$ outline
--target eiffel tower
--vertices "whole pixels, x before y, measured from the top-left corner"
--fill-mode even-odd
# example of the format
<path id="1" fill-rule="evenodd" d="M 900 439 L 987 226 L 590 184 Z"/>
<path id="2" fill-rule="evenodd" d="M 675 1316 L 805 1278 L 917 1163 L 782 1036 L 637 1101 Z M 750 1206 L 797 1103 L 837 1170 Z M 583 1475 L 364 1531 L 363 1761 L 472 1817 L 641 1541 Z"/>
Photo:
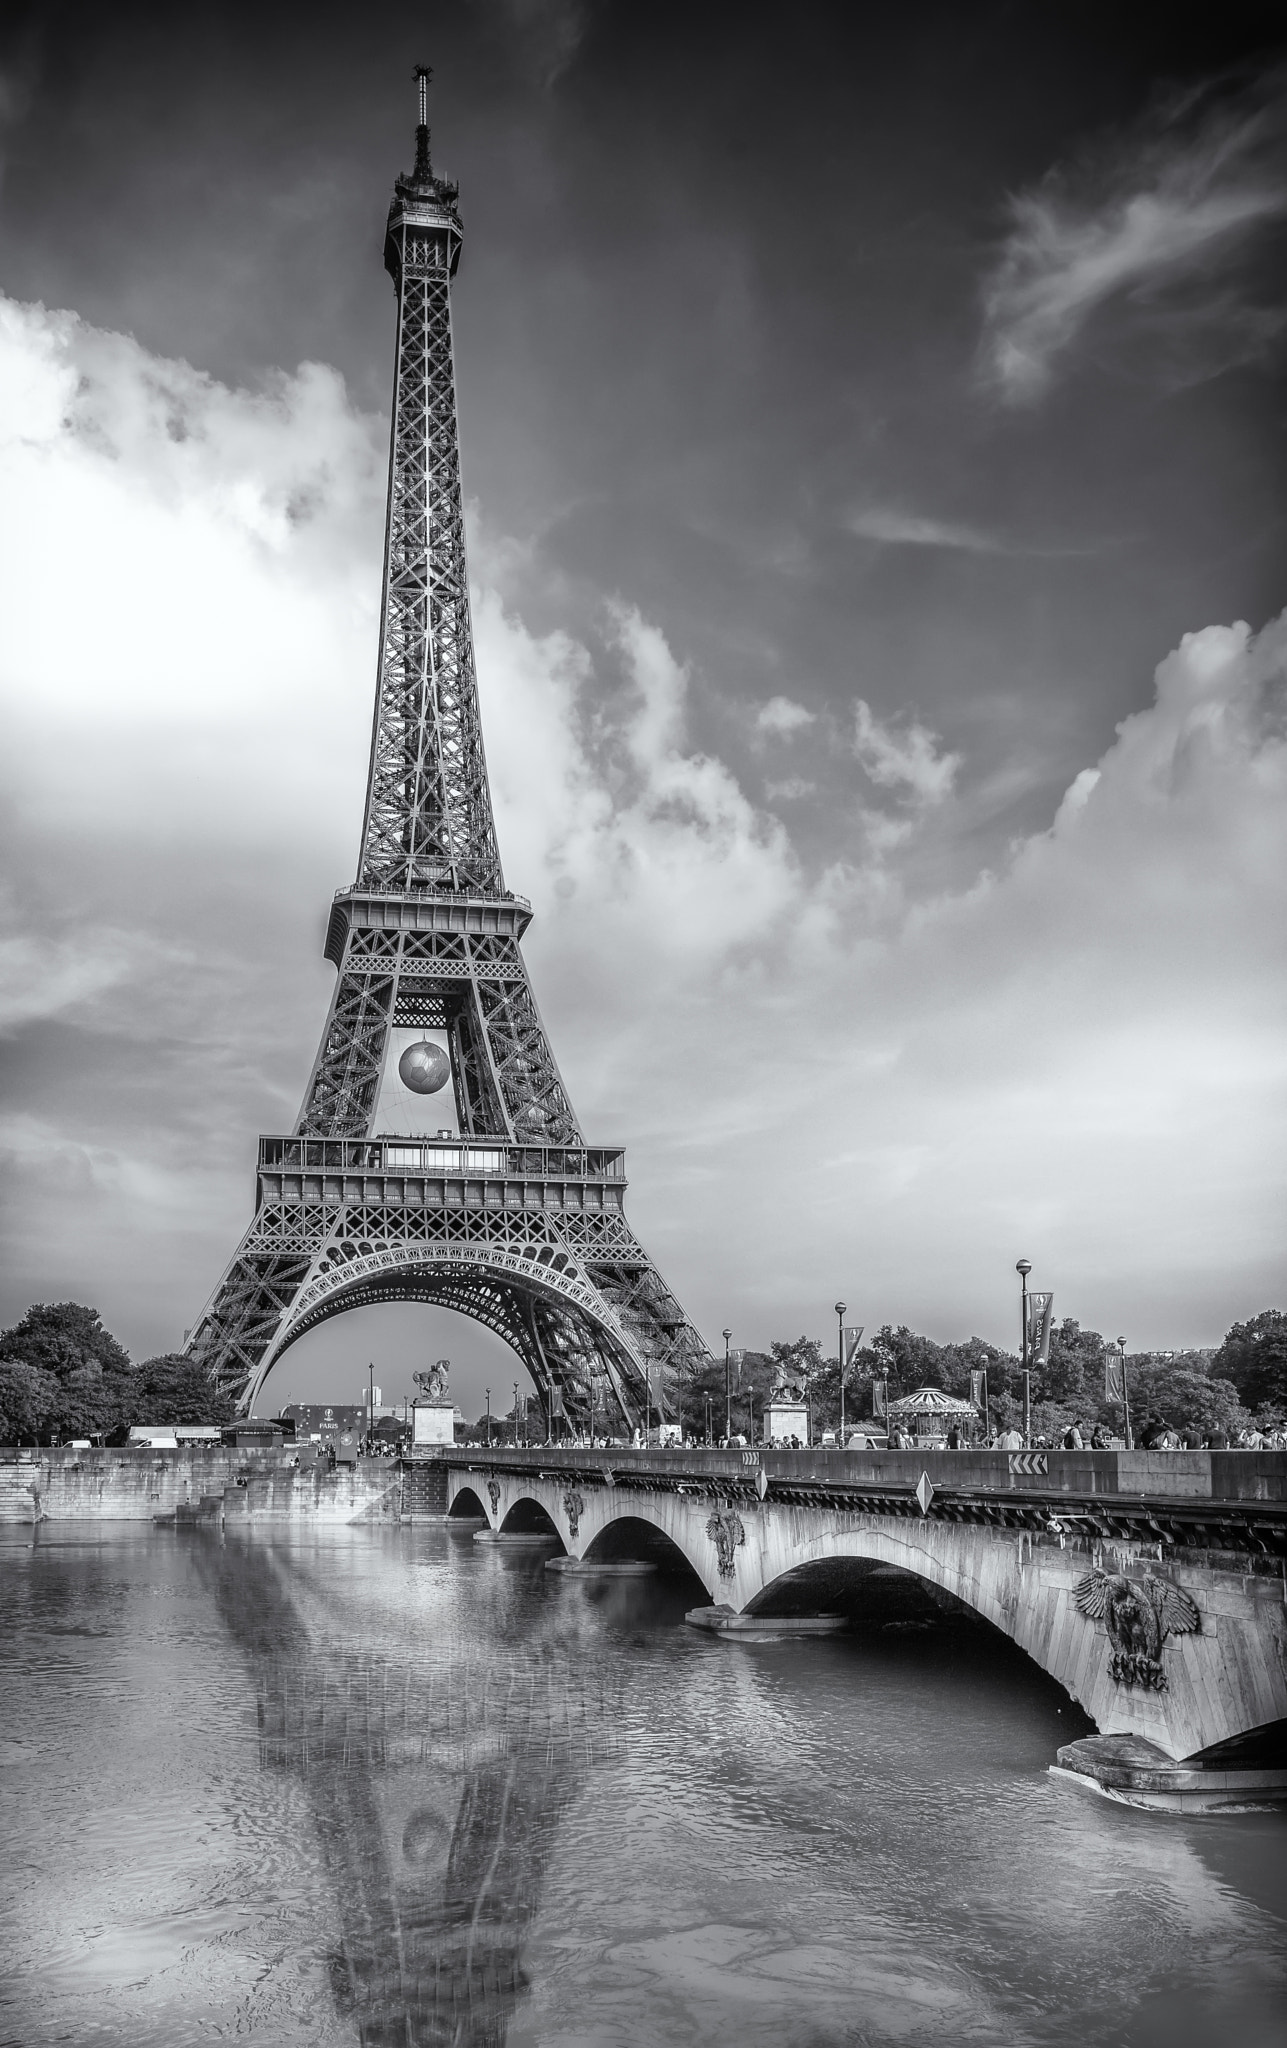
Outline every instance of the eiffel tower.
<path id="1" fill-rule="evenodd" d="M 246 1410 L 288 1345 L 330 1316 L 377 1302 L 415 1300 L 463 1311 L 505 1339 L 523 1362 L 549 1412 L 579 1432 L 672 1409 L 681 1378 L 708 1360 L 707 1348 L 624 1219 L 624 1151 L 587 1145 L 554 1059 L 519 949 L 532 906 L 505 887 L 492 812 L 479 712 L 466 571 L 451 319 L 451 286 L 463 244 L 457 189 L 431 169 L 426 67 L 420 67 L 415 167 L 396 181 L 383 253 L 397 293 L 397 337 L 377 690 L 358 879 L 333 901 L 324 951 L 339 972 L 334 997 L 293 1134 L 260 1137 L 255 1214 L 187 1346 Z"/>

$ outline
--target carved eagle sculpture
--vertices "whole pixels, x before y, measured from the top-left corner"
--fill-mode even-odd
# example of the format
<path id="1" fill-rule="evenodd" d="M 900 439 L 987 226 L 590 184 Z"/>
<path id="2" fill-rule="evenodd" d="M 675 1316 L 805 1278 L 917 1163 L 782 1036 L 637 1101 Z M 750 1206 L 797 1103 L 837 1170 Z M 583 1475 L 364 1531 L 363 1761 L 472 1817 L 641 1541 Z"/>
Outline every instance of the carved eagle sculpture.
<path id="1" fill-rule="evenodd" d="M 1104 1620 L 1112 1649 L 1110 1672 L 1113 1679 L 1126 1686 L 1138 1685 L 1155 1691 L 1166 1689 L 1167 1681 L 1161 1658 L 1165 1635 L 1200 1632 L 1201 1614 L 1190 1596 L 1172 1583 L 1149 1574 L 1140 1581 L 1095 1569 L 1078 1582 L 1073 1593 L 1078 1610 L 1092 1620 Z"/>

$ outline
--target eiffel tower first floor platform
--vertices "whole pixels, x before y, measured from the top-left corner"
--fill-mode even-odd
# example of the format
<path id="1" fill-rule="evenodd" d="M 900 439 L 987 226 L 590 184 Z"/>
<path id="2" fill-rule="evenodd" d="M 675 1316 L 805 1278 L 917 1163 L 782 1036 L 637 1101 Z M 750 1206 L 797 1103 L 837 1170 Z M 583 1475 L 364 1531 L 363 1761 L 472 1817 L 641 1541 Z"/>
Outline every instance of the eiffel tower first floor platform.
<path id="1" fill-rule="evenodd" d="M 275 1361 L 304 1333 L 339 1313 L 385 1301 L 418 1301 L 459 1310 L 503 1337 L 522 1361 L 542 1398 L 577 1431 L 638 1425 L 651 1405 L 669 1409 L 682 1379 L 709 1360 L 707 1348 L 634 1235 L 623 1214 L 624 1152 L 610 1148 L 534 1146 L 501 1139 L 317 1139 L 261 1137 L 255 1216 L 188 1342 L 188 1352 L 206 1364 L 217 1384 L 249 1411 Z"/>

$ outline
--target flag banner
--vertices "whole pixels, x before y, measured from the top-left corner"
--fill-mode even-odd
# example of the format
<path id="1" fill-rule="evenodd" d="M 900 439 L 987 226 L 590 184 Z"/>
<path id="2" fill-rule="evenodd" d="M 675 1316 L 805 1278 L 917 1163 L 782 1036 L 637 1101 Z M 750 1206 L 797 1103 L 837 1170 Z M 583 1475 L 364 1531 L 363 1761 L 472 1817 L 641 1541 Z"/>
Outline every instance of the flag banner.
<path id="1" fill-rule="evenodd" d="M 864 1326 L 844 1326 L 843 1331 L 843 1363 L 846 1370 L 850 1367 L 859 1348 L 864 1330 Z"/>
<path id="2" fill-rule="evenodd" d="M 1053 1293 L 1048 1291 L 1030 1293 L 1027 1297 L 1029 1363 L 1048 1363 L 1052 1319 Z"/>
<path id="3" fill-rule="evenodd" d="M 1125 1358 L 1121 1353 L 1106 1353 L 1104 1361 L 1105 1373 L 1105 1401 L 1125 1407 L 1127 1397 L 1126 1392 Z"/>
<path id="4" fill-rule="evenodd" d="M 879 1379 L 873 1379 L 873 1416 L 887 1416 L 887 1382 Z"/>
<path id="5" fill-rule="evenodd" d="M 970 1376 L 970 1400 L 981 1409 L 985 1407 L 987 1399 L 986 1390 L 986 1369 L 971 1369 Z"/>

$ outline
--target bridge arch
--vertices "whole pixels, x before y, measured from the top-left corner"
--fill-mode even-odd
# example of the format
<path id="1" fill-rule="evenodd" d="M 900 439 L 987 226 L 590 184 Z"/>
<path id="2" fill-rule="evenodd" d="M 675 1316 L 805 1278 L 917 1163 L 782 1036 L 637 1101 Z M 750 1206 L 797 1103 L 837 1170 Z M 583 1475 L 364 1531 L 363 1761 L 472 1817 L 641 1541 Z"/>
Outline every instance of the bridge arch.
<path id="1" fill-rule="evenodd" d="M 561 1533 L 548 1509 L 541 1501 L 527 1493 L 516 1498 L 508 1508 L 499 1524 L 499 1533 L 515 1535 L 550 1535 L 562 1541 Z"/>
<path id="2" fill-rule="evenodd" d="M 472 1519 L 487 1519 L 486 1510 L 480 1497 L 470 1484 L 463 1484 L 457 1488 L 452 1497 L 447 1511 L 449 1519 L 467 1520 Z"/>
<path id="3" fill-rule="evenodd" d="M 623 1559 L 639 1559 L 655 1564 L 662 1570 L 678 1568 L 700 1580 L 701 1576 L 688 1548 L 656 1520 L 638 1512 L 632 1507 L 631 1511 L 618 1514 L 603 1522 L 581 1553 L 585 1560 L 602 1562 Z"/>
<path id="4" fill-rule="evenodd" d="M 975 1559 L 958 1543 L 950 1548 L 941 1541 L 940 1524 L 906 1522 L 817 1533 L 793 1547 L 793 1553 L 746 1601 L 746 1611 L 757 1612 L 791 1576 L 812 1565 L 834 1560 L 895 1567 L 924 1582 L 968 1608 L 1015 1641 L 1016 1609 L 992 1575 L 979 1572 Z"/>

